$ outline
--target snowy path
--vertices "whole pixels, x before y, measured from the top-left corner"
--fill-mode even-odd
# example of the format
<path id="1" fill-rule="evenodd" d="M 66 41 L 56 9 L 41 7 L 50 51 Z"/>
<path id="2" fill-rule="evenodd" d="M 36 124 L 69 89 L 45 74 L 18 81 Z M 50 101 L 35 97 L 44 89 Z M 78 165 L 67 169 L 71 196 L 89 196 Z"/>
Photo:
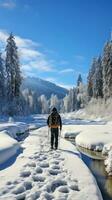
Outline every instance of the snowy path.
<path id="1" fill-rule="evenodd" d="M 7 169 L 0 172 L 1 181 L 0 190 L 0 199 L 3 200 L 23 199 L 30 200 L 37 200 L 35 199 L 44 200 L 82 200 L 80 199 L 87 200 L 93 199 L 96 200 L 102 200 L 100 193 L 95 180 L 91 174 L 89 170 L 85 165 L 80 158 L 80 155 L 73 145 L 63 139 L 60 140 L 60 149 L 56 151 L 49 151 L 49 143 L 47 135 L 47 127 L 42 128 L 31 132 L 30 136 L 24 141 L 23 146 L 24 150 L 22 155 L 18 156 L 18 157 L 15 163 Z"/>

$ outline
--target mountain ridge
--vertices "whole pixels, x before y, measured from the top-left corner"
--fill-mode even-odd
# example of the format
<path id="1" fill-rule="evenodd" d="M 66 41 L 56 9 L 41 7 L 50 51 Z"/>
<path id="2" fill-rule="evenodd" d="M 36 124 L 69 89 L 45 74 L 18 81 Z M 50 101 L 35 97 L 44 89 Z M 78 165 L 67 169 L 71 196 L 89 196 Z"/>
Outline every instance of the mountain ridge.
<path id="1" fill-rule="evenodd" d="M 57 97 L 60 99 L 65 97 L 64 96 L 68 93 L 68 90 L 67 89 L 57 85 L 56 84 L 46 80 L 36 77 L 32 77 L 28 76 L 29 77 L 25 77 L 22 82 L 22 86 L 21 87 L 22 91 L 26 89 L 29 89 L 38 94 L 38 96 L 42 95 L 43 93 L 47 98 L 51 98 L 49 97 L 53 94 L 58 96 Z"/>

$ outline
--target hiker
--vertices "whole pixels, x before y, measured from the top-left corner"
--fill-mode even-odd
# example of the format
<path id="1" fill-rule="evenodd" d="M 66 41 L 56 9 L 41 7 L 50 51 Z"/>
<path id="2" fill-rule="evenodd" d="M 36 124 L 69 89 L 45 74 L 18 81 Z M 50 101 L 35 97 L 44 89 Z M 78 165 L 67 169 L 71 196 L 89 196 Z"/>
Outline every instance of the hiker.
<path id="1" fill-rule="evenodd" d="M 48 127 L 50 128 L 51 132 L 51 149 L 54 149 L 54 139 L 55 141 L 55 149 L 59 148 L 58 147 L 58 142 L 59 130 L 59 128 L 61 132 L 62 127 L 62 123 L 60 115 L 58 113 L 56 108 L 54 107 L 52 110 L 52 111 L 47 120 Z"/>

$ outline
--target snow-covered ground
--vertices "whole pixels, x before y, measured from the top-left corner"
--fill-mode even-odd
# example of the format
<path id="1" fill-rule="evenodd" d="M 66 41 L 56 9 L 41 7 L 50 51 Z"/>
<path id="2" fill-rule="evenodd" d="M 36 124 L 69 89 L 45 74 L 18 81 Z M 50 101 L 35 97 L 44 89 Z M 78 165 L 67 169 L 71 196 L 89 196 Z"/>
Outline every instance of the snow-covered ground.
<path id="1" fill-rule="evenodd" d="M 16 159 L 16 156 L 19 152 L 21 148 L 19 144 L 15 138 L 18 138 L 19 137 L 18 134 L 20 135 L 24 133 L 24 135 L 27 130 L 28 130 L 28 126 L 24 123 L 20 122 L 2 122 L 4 123 L 0 123 L 0 165 L 0 170 L 3 166 L 2 167 L 1 165 L 5 163 L 4 162 L 8 160 L 10 161 L 9 159 L 13 157 L 14 155 Z M 4 165 L 4 167 L 6 166 Z"/>
<path id="2" fill-rule="evenodd" d="M 112 126 L 110 124 L 106 124 L 107 125 L 91 125 L 87 126 L 89 125 L 83 126 L 84 125 L 78 126 L 76 126 L 74 127 L 75 131 L 80 132 L 80 133 L 76 138 L 76 144 L 82 147 L 83 147 L 94 150 L 98 151 L 102 151 L 104 146 L 105 145 L 111 142 L 109 141 L 112 141 Z"/>
<path id="3" fill-rule="evenodd" d="M 29 130 L 35 129 L 40 127 L 46 124 L 46 121 L 47 115 L 31 115 L 33 116 L 23 117 L 16 117 L 12 118 L 12 117 L 9 118 L 5 117 L 1 117 L 0 128 L 0 170 L 3 166 L 5 169 L 5 165 L 10 165 L 3 163 L 8 160 L 10 164 L 10 160 L 13 156 L 13 158 L 12 160 L 16 159 L 16 158 L 18 155 L 22 150 L 18 142 L 16 141 L 19 140 L 24 139 L 28 134 Z"/>
<path id="4" fill-rule="evenodd" d="M 82 200 L 80 199 L 87 200 L 93 199 L 96 200 L 100 200 L 102 199 L 101 195 L 94 178 L 91 174 L 89 170 L 83 162 L 80 157 L 79 153 L 73 145 L 61 137 L 59 144 L 59 150 L 55 151 L 49 151 L 49 146 L 48 131 L 46 126 L 37 130 L 31 131 L 30 135 L 21 143 L 21 147 L 23 148 L 23 152 L 17 157 L 16 162 L 4 169 L 0 171 L 0 199 L 3 200 L 24 199 L 31 200 L 37 199 L 42 200 L 54 199 L 57 200 Z M 63 132 L 66 133 L 70 129 L 72 132 L 73 127 L 69 126 L 63 126 Z M 73 131 L 75 132 L 75 128 Z"/>
<path id="5" fill-rule="evenodd" d="M 6 131 L 1 131 L 0 134 L 0 165 L 16 154 L 20 147 L 19 143 L 14 139 L 8 135 Z"/>
<path id="6" fill-rule="evenodd" d="M 27 124 L 22 122 L 4 122 L 0 123 L 0 132 L 5 130 L 12 138 L 17 138 L 17 134 L 21 134 L 28 130 L 29 128 Z"/>

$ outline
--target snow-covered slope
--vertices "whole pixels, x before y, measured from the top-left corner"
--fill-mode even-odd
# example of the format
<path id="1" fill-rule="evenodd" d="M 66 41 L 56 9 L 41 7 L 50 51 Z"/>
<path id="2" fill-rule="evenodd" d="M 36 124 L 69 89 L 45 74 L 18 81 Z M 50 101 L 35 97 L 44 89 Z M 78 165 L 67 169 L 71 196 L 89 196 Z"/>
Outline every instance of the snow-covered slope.
<path id="1" fill-rule="evenodd" d="M 55 85 L 55 84 L 45 80 L 43 80 L 39 78 L 29 77 L 27 77 L 23 79 L 22 88 L 22 90 L 27 89 L 27 88 L 30 89 L 35 92 L 40 96 L 40 95 L 45 94 L 49 99 L 51 95 L 51 94 L 55 94 L 59 97 L 57 98 L 63 98 L 68 92 L 68 90 L 57 85 Z"/>

